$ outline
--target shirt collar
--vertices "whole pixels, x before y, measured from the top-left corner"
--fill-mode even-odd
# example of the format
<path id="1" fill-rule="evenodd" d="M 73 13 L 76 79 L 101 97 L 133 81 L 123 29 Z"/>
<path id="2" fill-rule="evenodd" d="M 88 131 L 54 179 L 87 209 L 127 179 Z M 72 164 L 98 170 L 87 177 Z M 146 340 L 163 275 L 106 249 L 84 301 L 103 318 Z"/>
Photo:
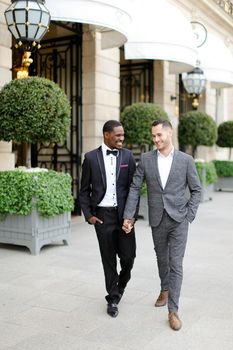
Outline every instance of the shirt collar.
<path id="1" fill-rule="evenodd" d="M 174 147 L 173 147 L 170 153 L 166 156 L 164 156 L 158 149 L 158 154 L 159 156 L 164 158 L 173 157 L 174 155 Z"/>
<path id="2" fill-rule="evenodd" d="M 119 149 L 115 148 L 113 149 L 109 148 L 103 141 L 101 148 L 102 146 L 102 151 L 104 155 L 106 155 L 106 151 L 109 150 L 117 150 L 119 155 Z"/>

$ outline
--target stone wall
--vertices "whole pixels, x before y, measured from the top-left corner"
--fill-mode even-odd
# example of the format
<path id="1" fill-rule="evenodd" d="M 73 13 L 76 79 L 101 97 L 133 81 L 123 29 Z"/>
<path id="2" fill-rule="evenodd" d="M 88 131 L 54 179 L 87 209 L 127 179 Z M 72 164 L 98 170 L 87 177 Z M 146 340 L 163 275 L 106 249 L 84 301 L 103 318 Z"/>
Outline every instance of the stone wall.
<path id="1" fill-rule="evenodd" d="M 118 48 L 102 50 L 101 47 L 101 33 L 97 32 L 93 32 L 89 30 L 89 26 L 84 26 L 83 47 L 83 151 L 84 153 L 99 146 L 102 142 L 102 129 L 104 122 L 110 119 L 114 119 L 119 120 L 120 98 L 120 81 L 119 50 Z"/>

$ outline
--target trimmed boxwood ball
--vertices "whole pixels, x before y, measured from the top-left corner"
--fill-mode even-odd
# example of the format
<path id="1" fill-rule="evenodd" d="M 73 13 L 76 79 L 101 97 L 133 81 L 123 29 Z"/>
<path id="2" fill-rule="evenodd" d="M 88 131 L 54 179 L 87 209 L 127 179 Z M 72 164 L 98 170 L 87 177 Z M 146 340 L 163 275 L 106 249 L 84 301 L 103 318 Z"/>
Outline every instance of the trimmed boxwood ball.
<path id="1" fill-rule="evenodd" d="M 193 147 L 193 155 L 195 155 L 196 148 L 200 145 L 207 146 L 211 146 L 215 144 L 217 137 L 217 127 L 215 122 L 212 117 L 207 114 L 203 112 L 195 111 L 189 111 L 189 112 L 182 114 L 180 117 L 178 128 L 178 136 L 179 144 L 187 146 L 189 145 Z"/>
<path id="2" fill-rule="evenodd" d="M 221 123 L 218 127 L 218 136 L 216 144 L 220 147 L 227 147 L 232 148 L 233 146 L 233 121 L 228 121 Z"/>
<path id="3" fill-rule="evenodd" d="M 69 101 L 63 90 L 55 83 L 45 78 L 33 77 L 16 79 L 5 85 L 0 92 L 0 140 L 7 141 L 22 141 L 31 143 L 44 142 L 62 142 L 66 139 L 70 124 L 70 119 L 71 109 Z"/>
<path id="4" fill-rule="evenodd" d="M 221 123 L 218 127 L 218 136 L 216 144 L 220 147 L 224 147 L 229 148 L 229 161 L 231 158 L 231 153 L 233 146 L 233 121 L 228 121 Z"/>
<path id="5" fill-rule="evenodd" d="M 154 120 L 161 119 L 169 120 L 167 113 L 160 107 L 155 104 L 151 103 L 145 103 L 141 102 L 139 103 L 135 103 L 129 106 L 125 107 L 121 115 L 121 121 L 124 127 L 125 135 L 125 143 L 129 145 L 131 144 L 144 145 L 148 145 L 152 144 L 151 131 L 151 126 Z"/>

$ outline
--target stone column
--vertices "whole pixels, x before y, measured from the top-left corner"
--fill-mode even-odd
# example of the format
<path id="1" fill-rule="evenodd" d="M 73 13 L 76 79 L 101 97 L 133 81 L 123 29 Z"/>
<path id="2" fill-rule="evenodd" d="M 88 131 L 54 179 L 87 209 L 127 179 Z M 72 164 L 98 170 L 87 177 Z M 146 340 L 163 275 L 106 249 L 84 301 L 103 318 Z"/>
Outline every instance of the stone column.
<path id="1" fill-rule="evenodd" d="M 8 83 L 12 78 L 12 74 L 10 70 L 12 66 L 12 62 L 11 41 L 11 35 L 7 28 L 5 20 L 4 13 L 5 9 L 10 5 L 10 0 L 0 0 L 0 90 L 4 84 Z M 5 170 L 9 170 L 14 168 L 14 155 L 12 152 L 12 143 L 4 142 L 0 141 L 0 171 Z"/>
<path id="2" fill-rule="evenodd" d="M 84 26 L 83 45 L 83 152 L 86 152 L 101 145 L 102 141 L 102 129 L 104 122 L 110 119 L 114 119 L 119 120 L 120 116 L 120 75 L 119 52 L 118 48 L 103 50 L 101 48 L 101 34 L 97 32 L 89 30 L 89 25 Z"/>
<path id="3" fill-rule="evenodd" d="M 169 63 L 164 61 L 156 61 L 155 59 L 154 64 L 154 103 L 158 105 L 166 111 L 173 126 L 174 132 L 173 142 L 175 147 L 178 148 L 177 132 L 177 128 L 179 120 L 178 107 L 178 91 L 177 78 L 175 74 L 169 74 Z M 177 98 L 175 99 L 171 99 L 171 96 Z"/>

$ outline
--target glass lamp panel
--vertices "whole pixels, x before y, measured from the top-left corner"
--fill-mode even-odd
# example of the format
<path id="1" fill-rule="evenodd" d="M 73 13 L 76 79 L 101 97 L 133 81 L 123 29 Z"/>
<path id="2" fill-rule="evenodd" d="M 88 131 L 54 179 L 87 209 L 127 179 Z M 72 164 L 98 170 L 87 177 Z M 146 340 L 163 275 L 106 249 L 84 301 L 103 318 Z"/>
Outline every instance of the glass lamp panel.
<path id="1" fill-rule="evenodd" d="M 50 15 L 47 13 L 43 12 L 42 14 L 41 23 L 46 26 L 48 26 L 50 19 Z"/>
<path id="2" fill-rule="evenodd" d="M 15 17 L 15 22 L 18 23 L 25 23 L 26 21 L 26 11 L 22 9 L 23 10 L 20 10 L 14 11 Z"/>
<path id="3" fill-rule="evenodd" d="M 32 40 L 36 39 L 36 34 L 38 27 L 37 25 L 29 25 L 28 30 L 28 39 L 34 39 Z"/>
<path id="4" fill-rule="evenodd" d="M 5 13 L 6 21 L 8 25 L 8 26 L 12 24 L 13 24 L 14 20 L 13 22 L 13 12 L 12 11 L 8 11 L 6 12 Z"/>
<path id="5" fill-rule="evenodd" d="M 40 11 L 32 10 L 30 9 L 28 12 L 28 19 L 29 23 L 38 24 L 40 23 L 41 12 Z"/>
<path id="6" fill-rule="evenodd" d="M 36 39 L 35 37 L 36 40 L 40 40 L 41 38 L 44 34 L 45 32 L 46 34 L 47 28 L 41 27 L 39 27 L 39 29 L 36 35 Z"/>
<path id="7" fill-rule="evenodd" d="M 26 8 L 27 4 L 27 2 L 25 1 L 17 1 L 15 4 L 15 9 L 22 9 Z"/>
<path id="8" fill-rule="evenodd" d="M 40 10 L 40 6 L 37 2 L 33 1 L 29 1 L 29 8 L 32 9 L 36 10 Z"/>
<path id="9" fill-rule="evenodd" d="M 18 23 L 17 28 L 19 32 L 19 37 L 21 38 L 25 38 L 27 36 L 26 33 L 26 26 L 23 24 L 19 24 Z"/>
<path id="10" fill-rule="evenodd" d="M 9 29 L 12 34 L 13 35 L 15 39 L 19 39 L 19 36 L 15 26 L 13 25 L 12 25 L 8 27 L 10 28 Z"/>

